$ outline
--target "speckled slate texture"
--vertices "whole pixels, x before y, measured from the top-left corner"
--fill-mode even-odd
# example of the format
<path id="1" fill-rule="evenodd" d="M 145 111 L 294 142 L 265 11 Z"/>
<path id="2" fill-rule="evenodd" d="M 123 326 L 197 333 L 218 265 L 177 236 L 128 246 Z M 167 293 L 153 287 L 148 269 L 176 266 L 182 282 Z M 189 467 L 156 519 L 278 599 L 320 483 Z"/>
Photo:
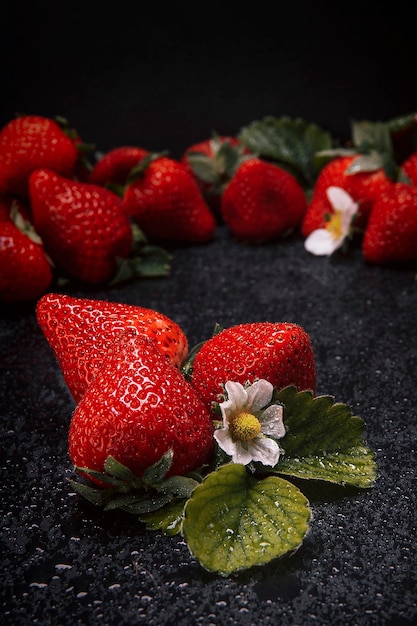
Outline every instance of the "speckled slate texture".
<path id="1" fill-rule="evenodd" d="M 226 578 L 207 573 L 192 559 L 182 539 L 144 530 L 130 514 L 104 513 L 75 496 L 66 480 L 73 474 L 65 443 L 74 405 L 53 355 L 36 322 L 33 309 L 4 313 L 0 320 L 0 365 L 2 556 L 1 612 L 4 625 L 150 625 L 288 625 L 410 626 L 417 623 L 416 502 L 417 379 L 417 291 L 416 268 L 383 268 L 366 266 L 358 248 L 347 257 L 317 258 L 307 254 L 298 238 L 257 247 L 236 243 L 221 226 L 213 243 L 203 246 L 186 246 L 173 249 L 172 274 L 167 278 L 142 280 L 107 291 L 72 291 L 73 295 L 123 301 L 163 311 L 183 327 L 191 346 L 211 335 L 215 322 L 224 326 L 259 320 L 298 322 L 309 332 L 316 355 L 319 393 L 333 395 L 366 421 L 365 440 L 377 455 L 380 476 L 373 490 L 362 491 L 317 485 L 302 488 L 310 500 L 314 515 L 309 536 L 294 556 Z"/>

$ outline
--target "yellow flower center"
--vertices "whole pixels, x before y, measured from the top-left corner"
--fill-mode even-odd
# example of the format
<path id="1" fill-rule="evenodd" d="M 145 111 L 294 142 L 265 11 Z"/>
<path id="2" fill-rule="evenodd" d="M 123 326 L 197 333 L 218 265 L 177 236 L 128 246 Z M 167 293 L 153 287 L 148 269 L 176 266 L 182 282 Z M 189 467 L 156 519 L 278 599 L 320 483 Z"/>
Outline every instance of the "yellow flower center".
<path id="1" fill-rule="evenodd" d="M 326 225 L 326 228 L 331 234 L 334 239 L 337 239 L 343 235 L 343 227 L 342 223 L 343 217 L 343 212 L 339 210 L 335 210 L 334 214 L 329 215 L 329 219 Z"/>
<path id="2" fill-rule="evenodd" d="M 261 425 L 258 419 L 253 414 L 245 412 L 242 412 L 234 416 L 229 426 L 233 438 L 242 441 L 249 441 L 255 438 L 261 431 Z"/>

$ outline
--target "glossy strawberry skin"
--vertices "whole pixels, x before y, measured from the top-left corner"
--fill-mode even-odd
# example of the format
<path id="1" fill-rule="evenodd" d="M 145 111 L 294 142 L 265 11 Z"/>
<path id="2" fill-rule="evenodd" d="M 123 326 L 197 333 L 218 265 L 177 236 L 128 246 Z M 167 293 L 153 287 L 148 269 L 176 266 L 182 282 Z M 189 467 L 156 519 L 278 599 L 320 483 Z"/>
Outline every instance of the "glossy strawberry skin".
<path id="1" fill-rule="evenodd" d="M 213 215 L 205 202 L 195 181 L 183 164 L 167 157 L 160 157 L 149 164 L 137 179 L 126 187 L 123 198 L 123 205 L 127 215 L 134 220 L 149 238 L 156 240 L 171 240 L 198 243 L 208 243 L 213 237 L 216 224 Z"/>
<path id="2" fill-rule="evenodd" d="M 321 171 L 314 187 L 312 196 L 301 224 L 301 233 L 305 238 L 315 230 L 326 227 L 326 214 L 332 214 L 334 210 L 326 194 L 327 187 L 338 186 L 347 191 L 354 201 L 358 203 L 359 207 L 355 227 L 364 228 L 368 219 L 374 202 L 392 183 L 383 170 L 379 169 L 372 172 L 360 172 L 348 175 L 347 171 L 358 156 L 350 155 L 345 157 L 338 157 L 329 162 Z"/>
<path id="3" fill-rule="evenodd" d="M 120 333 L 129 329 L 154 340 L 159 350 L 173 366 L 180 367 L 188 353 L 188 344 L 186 336 L 180 327 L 166 315 L 150 309 L 130 304 L 83 298 L 78 298 L 64 294 L 47 293 L 38 301 L 36 309 L 37 320 L 60 365 L 64 378 L 72 395 L 77 402 L 81 399 L 96 373 L 101 367 L 108 350 Z"/>
<path id="4" fill-rule="evenodd" d="M 169 449 L 173 449 L 173 463 L 167 475 L 183 475 L 199 467 L 209 460 L 213 452 L 213 424 L 210 414 L 193 388 L 185 379 L 177 368 L 172 366 L 147 337 L 126 334 L 110 350 L 104 363 L 73 413 L 69 431 L 69 455 L 75 466 L 103 471 L 105 461 L 110 455 L 127 467 L 138 476 L 142 476 L 144 470 L 160 459 Z"/>
<path id="5" fill-rule="evenodd" d="M 43 168 L 32 173 L 29 180 L 30 201 L 35 229 L 41 237 L 48 253 L 59 268 L 63 269 L 71 276 L 81 281 L 94 284 L 107 282 L 115 275 L 117 268 L 117 259 L 127 258 L 131 252 L 133 237 L 130 221 L 122 210 L 121 201 L 117 195 L 102 187 L 68 179 Z"/>
<path id="6" fill-rule="evenodd" d="M 109 184 L 126 185 L 128 178 L 131 171 L 149 152 L 141 147 L 133 146 L 120 146 L 105 153 L 101 159 L 94 165 L 90 174 L 89 181 L 94 184 L 104 186 Z"/>
<path id="7" fill-rule="evenodd" d="M 295 385 L 299 391 L 307 389 L 315 392 L 316 382 L 316 371 L 314 355 L 310 339 L 305 330 L 297 324 L 285 322 L 255 322 L 233 326 L 223 330 L 205 343 L 196 355 L 192 369 L 191 382 L 209 409 L 212 402 L 218 402 L 224 390 L 224 386 L 227 381 L 239 382 L 243 385 L 247 382 L 253 383 L 256 379 L 264 378 L 270 381 L 275 388 L 280 389 L 288 385 Z"/>
<path id="8" fill-rule="evenodd" d="M 77 150 L 73 142 L 65 133 L 54 120 L 40 116 L 29 115 L 15 118 L 3 127 L 0 133 L 0 193 L 27 198 L 29 176 L 35 169 L 47 168 L 67 177 L 71 177 L 78 157 Z"/>
<path id="9" fill-rule="evenodd" d="M 392 262 L 412 261 L 417 260 L 417 187 L 402 183 L 395 183 L 374 204 L 363 239 L 362 248 L 364 259 L 370 263 L 381 264 Z"/>
<path id="10" fill-rule="evenodd" d="M 34 301 L 47 291 L 53 279 L 52 269 L 41 244 L 33 241 L 25 234 L 19 230 L 12 221 L 6 219 L 0 222 L 0 302 L 9 303 L 14 303 Z"/>
<path id="11" fill-rule="evenodd" d="M 270 240 L 282 236 L 299 227 L 307 207 L 306 197 L 304 191 L 295 178 L 282 168 L 254 157 L 241 164 L 233 178 L 224 191 L 221 208 L 223 219 L 235 236 L 240 239 L 253 242 Z"/>

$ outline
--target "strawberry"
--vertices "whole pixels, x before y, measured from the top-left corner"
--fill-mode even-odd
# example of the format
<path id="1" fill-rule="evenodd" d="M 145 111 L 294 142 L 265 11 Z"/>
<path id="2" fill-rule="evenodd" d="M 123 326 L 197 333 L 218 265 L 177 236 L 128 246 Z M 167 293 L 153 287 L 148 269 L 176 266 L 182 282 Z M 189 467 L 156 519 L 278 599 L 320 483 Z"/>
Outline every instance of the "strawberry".
<path id="1" fill-rule="evenodd" d="M 243 384 L 263 378 L 267 380 L 278 390 L 288 385 L 295 385 L 298 389 L 315 391 L 316 381 L 316 370 L 314 356 L 309 336 L 303 328 L 294 323 L 282 322 L 255 322 L 240 324 L 222 330 L 204 343 L 197 353 L 192 363 L 190 380 L 208 408 L 214 402 L 220 402 L 227 380 Z"/>
<path id="2" fill-rule="evenodd" d="M 37 303 L 36 311 L 37 321 L 54 352 L 62 370 L 64 378 L 75 400 L 79 401 L 88 386 L 102 365 L 103 359 L 112 343 L 122 331 L 132 329 L 154 340 L 161 353 L 175 366 L 180 367 L 188 352 L 188 344 L 186 336 L 178 325 L 166 315 L 153 310 L 129 304 L 74 297 L 62 294 L 49 293 L 44 295 Z"/>
<path id="3" fill-rule="evenodd" d="M 133 168 L 137 166 L 140 162 L 149 152 L 141 147 L 131 146 L 122 146 L 113 149 L 105 153 L 97 162 L 92 169 L 89 180 L 91 183 L 103 186 L 110 185 L 125 185 Z"/>
<path id="4" fill-rule="evenodd" d="M 133 235 L 130 221 L 123 211 L 120 198 L 112 192 L 102 187 L 65 178 L 47 169 L 40 169 L 31 174 L 29 182 L 30 200 L 35 228 L 43 240 L 46 249 L 57 266 L 67 272 L 69 276 L 88 283 L 105 283 L 115 276 L 119 260 L 128 257 L 132 249 Z"/>
<path id="5" fill-rule="evenodd" d="M 408 177 L 412 185 L 417 185 L 417 151 L 411 154 L 402 164 L 402 169 Z"/>
<path id="6" fill-rule="evenodd" d="M 72 416 L 68 437 L 70 458 L 77 468 L 87 468 L 102 472 L 107 458 L 111 456 L 140 477 L 146 469 L 155 463 L 169 450 L 173 450 L 173 461 L 167 475 L 183 475 L 198 468 L 210 459 L 214 448 L 213 437 L 214 427 L 210 414 L 193 388 L 186 380 L 178 369 L 172 366 L 147 336 L 126 333 L 113 346 Z"/>
<path id="7" fill-rule="evenodd" d="M 289 173 L 281 167 L 258 158 L 254 157 L 242 162 L 235 175 L 224 191 L 221 207 L 223 219 L 235 236 L 240 239 L 252 242 L 258 242 L 270 240 L 284 235 L 297 228 L 300 224 L 307 206 L 306 197 L 304 191 L 296 179 Z"/>
<path id="8" fill-rule="evenodd" d="M 214 234 L 216 223 L 213 215 L 205 202 L 195 181 L 184 165 L 173 159 L 163 156 L 148 155 L 136 170 L 135 179 L 127 184 L 123 197 L 123 205 L 126 212 L 139 226 L 149 238 L 161 240 L 172 240 L 196 243 L 205 243 L 211 240 Z"/>
<path id="9" fill-rule="evenodd" d="M 11 219 L 0 220 L 0 301 L 6 303 L 16 303 L 34 301 L 47 291 L 53 279 L 52 269 L 41 242 L 32 231 L 28 237 L 27 231 L 22 232 Z"/>
<path id="10" fill-rule="evenodd" d="M 363 255 L 366 261 L 376 264 L 382 264 L 391 262 L 417 260 L 417 187 L 399 182 L 394 184 L 375 201 L 364 235 L 362 245 Z"/>
<path id="11" fill-rule="evenodd" d="M 326 216 L 335 212 L 326 194 L 328 187 L 335 186 L 343 188 L 359 206 L 355 222 L 356 228 L 363 228 L 366 224 L 374 202 L 392 183 L 381 167 L 359 170 L 355 172 L 355 168 L 360 162 L 360 155 L 337 156 L 322 168 L 314 186 L 312 197 L 309 203 L 301 225 L 301 234 L 306 237 L 317 229 L 324 228 L 327 220 Z"/>
<path id="12" fill-rule="evenodd" d="M 78 157 L 76 148 L 73 142 L 53 119 L 40 116 L 27 115 L 14 118 L 0 130 L 0 193 L 27 198 L 29 176 L 35 169 L 48 168 L 66 177 L 71 177 Z"/>
<path id="13" fill-rule="evenodd" d="M 211 139 L 207 139 L 191 145 L 184 152 L 180 160 L 195 179 L 204 198 L 210 208 L 217 217 L 221 217 L 221 197 L 226 186 L 230 181 L 239 165 L 250 152 L 235 136 L 220 136 L 214 135 Z"/>

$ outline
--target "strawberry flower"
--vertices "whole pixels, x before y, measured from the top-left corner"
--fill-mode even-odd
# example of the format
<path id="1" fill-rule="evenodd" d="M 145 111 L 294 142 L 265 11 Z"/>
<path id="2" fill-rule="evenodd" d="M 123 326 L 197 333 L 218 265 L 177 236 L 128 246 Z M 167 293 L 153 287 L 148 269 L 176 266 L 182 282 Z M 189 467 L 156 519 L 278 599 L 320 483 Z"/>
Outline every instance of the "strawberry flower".
<path id="1" fill-rule="evenodd" d="M 253 461 L 258 461 L 265 465 L 276 466 L 280 456 L 280 449 L 276 440 L 285 435 L 285 427 L 283 421 L 283 405 L 275 404 L 268 406 L 271 401 L 273 393 L 273 385 L 265 379 L 261 379 L 246 387 L 238 382 L 228 381 L 225 386 L 227 394 L 227 399 L 219 404 L 224 424 L 214 432 L 214 436 L 221 449 L 232 458 L 232 462 L 246 465 Z"/>
<path id="2" fill-rule="evenodd" d="M 304 244 L 307 251 L 315 255 L 331 255 L 334 251 L 342 246 L 346 238 L 349 234 L 352 221 L 358 210 L 359 206 L 342 187 L 331 186 L 326 189 L 327 196 L 333 208 L 334 212 L 329 215 L 329 219 L 325 227 L 313 231 L 306 239 Z"/>

